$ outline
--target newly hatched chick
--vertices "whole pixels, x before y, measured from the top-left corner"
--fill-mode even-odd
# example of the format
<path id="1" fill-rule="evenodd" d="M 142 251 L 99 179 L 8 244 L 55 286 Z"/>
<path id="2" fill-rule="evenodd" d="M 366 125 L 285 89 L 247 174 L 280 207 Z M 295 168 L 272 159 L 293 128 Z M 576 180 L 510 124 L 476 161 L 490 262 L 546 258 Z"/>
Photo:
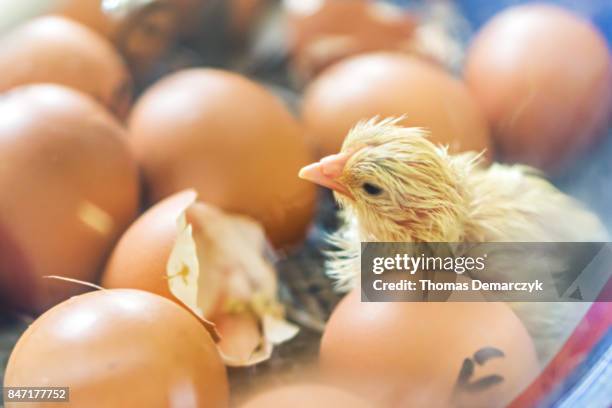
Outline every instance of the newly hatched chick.
<path id="1" fill-rule="evenodd" d="M 330 240 L 341 249 L 329 259 L 328 272 L 344 289 L 354 286 L 359 280 L 359 254 L 361 241 L 398 242 L 549 242 L 608 241 L 607 233 L 598 218 L 538 175 L 536 171 L 525 166 L 485 165 L 481 154 L 472 152 L 453 155 L 444 147 L 435 145 L 427 139 L 426 131 L 419 128 L 406 128 L 398 125 L 399 119 L 372 120 L 360 123 L 349 132 L 339 153 L 303 168 L 299 177 L 332 189 L 343 211 L 344 225 Z M 588 303 L 532 303 L 510 303 L 532 335 L 542 363 L 546 363 L 571 332 L 588 307 Z"/>

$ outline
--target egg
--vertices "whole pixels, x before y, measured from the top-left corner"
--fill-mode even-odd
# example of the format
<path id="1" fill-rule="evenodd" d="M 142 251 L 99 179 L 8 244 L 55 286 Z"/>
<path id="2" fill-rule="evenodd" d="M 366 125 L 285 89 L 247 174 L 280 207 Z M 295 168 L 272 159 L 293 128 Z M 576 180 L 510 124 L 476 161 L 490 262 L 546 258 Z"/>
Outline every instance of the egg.
<path id="1" fill-rule="evenodd" d="M 271 262 L 265 258 L 266 244 L 263 228 L 246 217 L 227 214 L 209 205 L 196 201 L 196 192 L 187 190 L 168 197 L 144 213 L 123 235 L 113 251 L 101 279 L 104 288 L 129 288 L 145 290 L 168 298 L 183 306 L 199 317 L 214 322 L 221 336 L 219 347 L 227 364 L 234 366 L 253 365 L 269 358 L 274 346 L 293 338 L 297 333 L 297 327 L 285 321 L 283 310 L 277 299 L 278 288 L 276 274 Z"/>
<path id="2" fill-rule="evenodd" d="M 309 136 L 317 147 L 320 156 L 337 153 L 347 133 L 357 122 L 378 116 L 382 118 L 405 116 L 400 125 L 427 128 L 431 133 L 431 140 L 437 143 L 447 144 L 453 152 L 486 150 L 491 155 L 489 131 L 485 118 L 477 103 L 463 83 L 432 64 L 415 57 L 394 53 L 373 53 L 350 58 L 330 67 L 307 87 L 302 106 L 302 118 Z"/>
<path id="3" fill-rule="evenodd" d="M 129 224 L 137 212 L 139 199 L 139 184 L 136 164 L 126 143 L 127 133 L 108 112 L 89 97 L 74 90 L 56 85 L 31 85 L 14 89 L 0 97 L 0 175 L 0 292 L 3 299 L 23 311 L 38 312 L 83 290 L 80 285 L 42 278 L 48 275 L 55 275 L 87 281 L 95 280 L 104 260 L 118 237 Z"/>
<path id="4" fill-rule="evenodd" d="M 119 117 L 126 116 L 131 100 L 131 79 L 121 58 L 109 42 L 85 26 L 61 17 L 50 16 L 33 19 L 19 26 L 0 39 L 0 93 L 21 85 L 37 83 L 55 83 L 74 88 L 87 94 L 96 99 Z"/>
<path id="5" fill-rule="evenodd" d="M 308 79 L 317 75 L 325 68 L 349 56 L 371 51 L 388 50 L 398 50 L 409 51 L 412 47 L 412 38 L 416 25 L 416 20 L 413 15 L 388 2 L 360 0 L 353 1 L 317 0 L 285 0 L 283 4 L 287 17 L 289 44 L 295 69 L 302 79 Z"/>
<path id="6" fill-rule="evenodd" d="M 106 288 L 134 288 L 148 291 L 179 302 L 170 291 L 167 278 L 167 264 L 176 242 L 179 232 L 178 222 L 188 207 L 196 200 L 197 195 L 194 191 L 188 190 L 176 194 L 166 199 L 154 206 L 139 217 L 123 235 L 112 252 L 101 279 L 101 285 Z"/>
<path id="7" fill-rule="evenodd" d="M 36 320 L 20 338 L 10 356 L 4 379 L 4 387 L 69 387 L 69 406 L 94 408 L 129 407 L 227 407 L 229 403 L 228 381 L 225 369 L 211 337 L 199 320 L 169 300 L 146 292 L 134 290 L 101 290 L 71 298 L 48 311 Z M 48 406 L 48 403 L 29 402 L 28 407 Z M 10 404 L 6 407 L 19 407 L 21 403 Z"/>
<path id="8" fill-rule="evenodd" d="M 333 382 L 375 399 L 386 406 L 445 406 L 500 407 L 505 406 L 524 389 L 539 372 L 534 346 L 525 328 L 511 310 L 503 303 L 470 302 L 466 303 L 416 302 L 360 303 L 360 292 L 358 288 L 345 297 L 334 311 L 327 325 L 321 342 L 320 359 L 321 370 Z"/>
<path id="9" fill-rule="evenodd" d="M 311 221 L 315 202 L 315 188 L 297 177 L 298 170 L 312 160 L 309 148 L 300 126 L 279 100 L 259 85 L 237 74 L 211 69 L 190 69 L 173 74 L 163 79 L 147 91 L 137 102 L 129 120 L 130 142 L 142 169 L 151 200 L 155 202 L 175 192 L 188 188 L 195 188 L 201 200 L 231 212 L 250 216 L 263 224 L 272 242 L 278 246 L 287 246 L 301 241 Z"/>
<path id="10" fill-rule="evenodd" d="M 192 29 L 197 23 L 197 19 L 205 3 L 199 0 L 134 0 L 108 1 L 102 2 L 98 0 L 56 0 L 51 12 L 63 15 L 88 26 L 110 40 L 123 55 L 136 75 L 145 75 L 155 62 L 159 60 L 180 34 L 182 30 Z"/>
<path id="11" fill-rule="evenodd" d="M 299 408 L 309 408 L 313 407 L 324 408 L 373 408 L 374 406 L 362 399 L 345 391 L 324 385 L 304 383 L 278 387 L 264 392 L 252 398 L 246 403 L 240 406 L 243 408 L 284 408 L 288 407 Z"/>
<path id="12" fill-rule="evenodd" d="M 494 138 L 504 159 L 513 162 L 522 162 L 553 172 L 560 171 L 605 133 L 612 109 L 612 66 L 609 52 L 602 34 L 588 21 L 557 6 L 540 4 L 512 7 L 498 14 L 481 29 L 469 49 L 465 69 L 466 81 L 492 125 Z"/>

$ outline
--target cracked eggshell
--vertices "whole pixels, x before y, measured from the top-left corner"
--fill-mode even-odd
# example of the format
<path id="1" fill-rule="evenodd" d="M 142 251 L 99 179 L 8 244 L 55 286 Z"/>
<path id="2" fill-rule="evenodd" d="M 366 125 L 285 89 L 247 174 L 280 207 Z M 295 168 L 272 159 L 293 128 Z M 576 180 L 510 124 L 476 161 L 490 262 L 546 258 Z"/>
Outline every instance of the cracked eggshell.
<path id="1" fill-rule="evenodd" d="M 550 5 L 534 4 L 509 8 L 496 16 L 480 30 L 468 51 L 464 75 L 469 86 L 492 124 L 494 138 L 503 157 L 510 162 L 519 161 L 554 173 L 562 169 L 604 135 L 612 113 L 612 60 L 604 37 L 590 22 L 560 7 Z"/>
<path id="2" fill-rule="evenodd" d="M 426 127 L 431 133 L 430 140 L 442 144 L 448 144 L 452 152 L 487 150 L 487 156 L 491 156 L 491 146 L 488 125 L 479 106 L 464 84 L 440 68 L 419 58 L 396 53 L 372 53 L 349 58 L 330 67 L 307 87 L 302 106 L 302 119 L 309 136 L 317 147 L 319 155 L 323 156 L 339 152 L 346 134 L 357 122 L 378 116 L 382 118 L 406 116 L 400 123 L 404 126 Z"/>
<path id="3" fill-rule="evenodd" d="M 134 288 L 154 293 L 172 300 L 185 307 L 204 320 L 220 302 L 220 283 L 216 275 L 211 275 L 203 291 L 206 295 L 199 304 L 197 286 L 200 273 L 196 243 L 193 237 L 193 226 L 187 222 L 186 215 L 188 209 L 196 202 L 197 194 L 194 190 L 186 190 L 171 196 L 152 207 L 139 217 L 125 232 L 113 250 L 101 279 L 101 286 L 107 288 Z"/>
<path id="4" fill-rule="evenodd" d="M 521 322 L 509 307 L 502 303 L 488 302 L 401 302 L 376 303 L 360 302 L 361 293 L 358 288 L 345 297 L 334 311 L 328 323 L 321 342 L 320 365 L 323 372 L 331 382 L 339 384 L 390 406 L 446 406 L 503 407 L 527 387 L 540 371 L 533 342 Z M 475 358 L 475 353 L 483 349 L 489 349 L 479 353 L 484 359 Z M 490 376 L 495 376 L 475 385 L 477 381 Z"/>
<path id="5" fill-rule="evenodd" d="M 43 386 L 70 387 L 70 406 L 95 408 L 128 407 L 159 407 L 163 406 L 220 408 L 229 406 L 229 386 L 225 367 L 210 335 L 195 317 L 167 299 L 142 291 L 121 289 L 117 290 L 100 290 L 72 298 L 56 306 L 37 319 L 20 338 L 10 357 L 4 378 L 4 387 Z"/>
<path id="6" fill-rule="evenodd" d="M 273 346 L 288 340 L 297 334 L 297 328 L 284 320 L 284 314 L 276 299 L 277 282 L 274 267 L 264 259 L 264 234 L 260 226 L 246 217 L 226 214 L 213 207 L 196 201 L 196 191 L 188 190 L 173 195 L 149 209 L 124 234 L 112 254 L 102 278 L 101 285 L 107 288 L 134 288 L 156 293 L 180 304 L 205 321 L 211 320 L 217 327 L 210 328 L 214 335 L 218 331 L 221 337 L 219 347 L 227 364 L 234 366 L 252 365 L 270 358 Z"/>
<path id="7" fill-rule="evenodd" d="M 401 8 L 388 2 L 363 0 L 353 1 L 319 0 L 284 0 L 290 43 L 290 49 L 296 71 L 304 79 L 312 78 L 331 65 L 350 56 L 373 51 L 392 50 L 408 52 L 413 48 L 412 37 L 417 24 L 416 18 Z"/>
<path id="8" fill-rule="evenodd" d="M 127 113 L 131 102 L 132 84 L 131 79 L 123 60 L 107 40 L 85 26 L 62 17 L 54 16 L 47 16 L 33 19 L 15 28 L 0 39 L 0 93 L 21 85 L 37 83 L 56 83 L 76 89 L 89 95 L 105 106 L 118 117 L 123 118 Z"/>
<path id="9" fill-rule="evenodd" d="M 288 407 L 299 408 L 309 408 L 313 407 L 322 408 L 373 408 L 374 406 L 357 396 L 342 390 L 323 385 L 306 383 L 283 386 L 262 392 L 241 406 L 241 408 L 284 408 Z"/>
<path id="10" fill-rule="evenodd" d="M 56 275 L 91 282 L 95 281 L 105 259 L 115 241 L 136 215 L 139 201 L 139 184 L 137 168 L 126 143 L 126 132 L 110 114 L 87 96 L 71 89 L 56 85 L 32 85 L 14 89 L 0 97 L 0 174 L 0 290 L 3 300 L 23 311 L 38 313 L 67 298 L 83 291 L 82 286 L 43 278 L 48 275 Z"/>
<path id="11" fill-rule="evenodd" d="M 246 215 L 262 223 L 272 243 L 277 246 L 289 246 L 302 240 L 312 220 L 316 198 L 315 186 L 296 177 L 299 169 L 313 160 L 301 127 L 278 99 L 261 86 L 237 74 L 215 69 L 189 69 L 170 75 L 149 89 L 138 101 L 133 110 L 129 121 L 130 141 L 142 169 L 151 200 L 155 202 L 185 188 L 194 188 L 202 201 L 236 214 Z"/>

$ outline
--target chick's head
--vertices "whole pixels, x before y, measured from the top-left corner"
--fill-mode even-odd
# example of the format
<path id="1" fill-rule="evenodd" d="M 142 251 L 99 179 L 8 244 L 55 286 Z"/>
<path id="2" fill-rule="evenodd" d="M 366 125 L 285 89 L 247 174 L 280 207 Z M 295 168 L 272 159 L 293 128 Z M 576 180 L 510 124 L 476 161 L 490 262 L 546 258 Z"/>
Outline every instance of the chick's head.
<path id="1" fill-rule="evenodd" d="M 339 204 L 358 219 L 363 240 L 380 241 L 428 242 L 443 241 L 450 242 L 459 240 L 466 211 L 460 183 L 461 174 L 455 167 L 445 148 L 439 147 L 428 140 L 426 131 L 420 128 L 408 128 L 398 125 L 399 119 L 374 120 L 359 123 L 348 133 L 340 153 L 325 158 L 302 169 L 299 177 L 332 189 Z"/>

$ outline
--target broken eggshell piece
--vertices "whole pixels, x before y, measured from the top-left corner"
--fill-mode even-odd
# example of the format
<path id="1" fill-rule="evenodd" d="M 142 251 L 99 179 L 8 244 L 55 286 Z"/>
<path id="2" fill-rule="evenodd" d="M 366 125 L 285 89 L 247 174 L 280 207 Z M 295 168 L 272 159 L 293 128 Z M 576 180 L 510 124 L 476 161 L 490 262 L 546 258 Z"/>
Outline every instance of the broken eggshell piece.
<path id="1" fill-rule="evenodd" d="M 182 304 L 199 317 L 214 322 L 221 337 L 218 347 L 228 366 L 247 366 L 263 361 L 270 357 L 274 345 L 287 341 L 298 333 L 297 327 L 285 321 L 283 308 L 276 299 L 277 285 L 276 275 L 271 259 L 265 254 L 270 250 L 262 227 L 248 217 L 228 214 L 213 206 L 196 201 L 196 192 L 189 190 L 171 196 L 148 211 L 126 232 L 114 252 L 102 282 L 106 288 L 129 287 L 147 290 L 164 295 Z M 151 259 L 144 261 L 138 253 Z"/>
<path id="2" fill-rule="evenodd" d="M 236 366 L 256 364 L 269 358 L 274 344 L 279 344 L 295 336 L 298 328 L 284 321 L 284 311 L 276 300 L 277 285 L 276 276 L 272 263 L 264 256 L 269 248 L 262 227 L 248 217 L 227 214 L 214 206 L 194 201 L 180 217 L 177 223 L 179 234 L 167 265 L 168 282 L 171 293 L 200 316 L 213 320 L 222 336 L 219 346 L 227 364 Z"/>

